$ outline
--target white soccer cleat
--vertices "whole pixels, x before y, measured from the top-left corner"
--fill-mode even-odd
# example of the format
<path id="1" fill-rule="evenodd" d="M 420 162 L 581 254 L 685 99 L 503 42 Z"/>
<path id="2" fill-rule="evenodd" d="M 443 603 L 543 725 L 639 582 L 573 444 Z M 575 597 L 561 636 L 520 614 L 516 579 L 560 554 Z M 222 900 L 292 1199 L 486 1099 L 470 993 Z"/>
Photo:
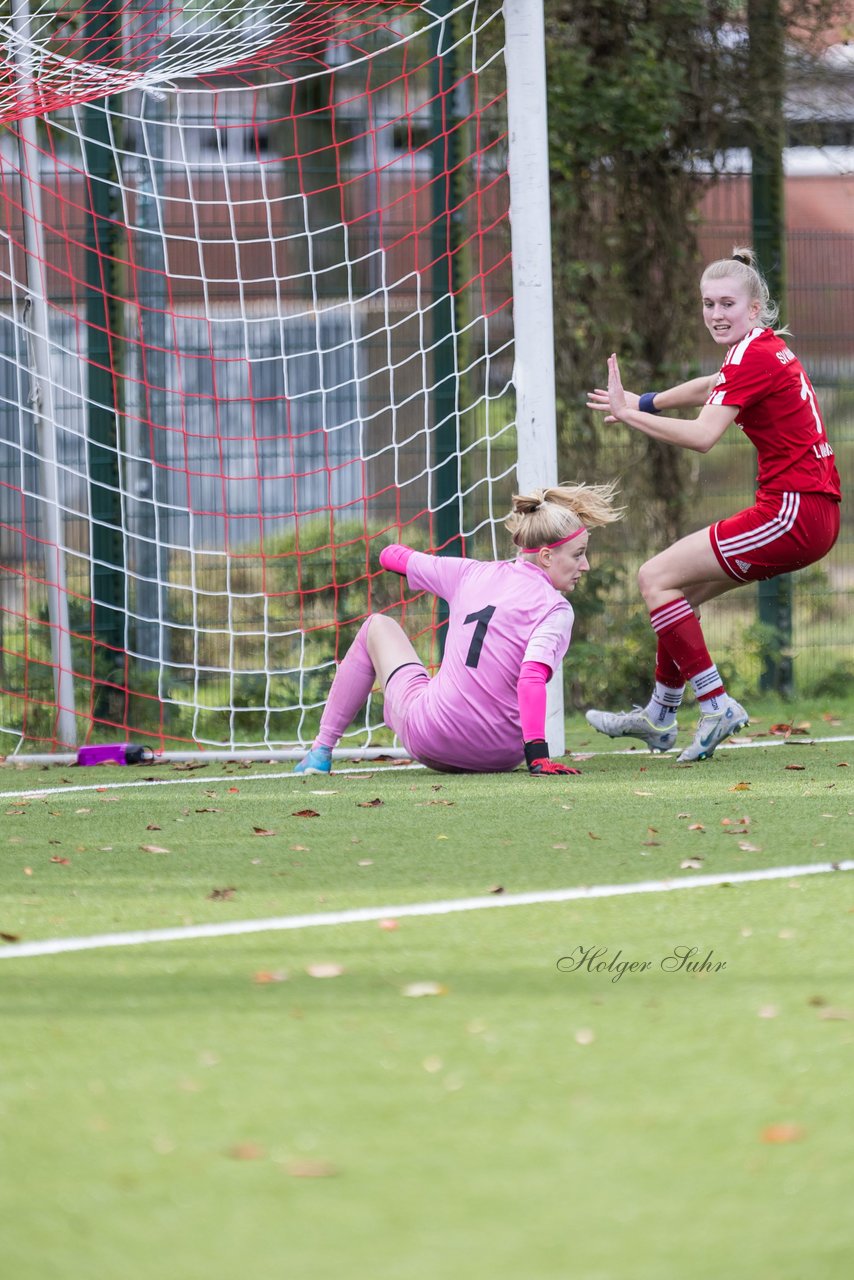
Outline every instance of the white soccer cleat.
<path id="1" fill-rule="evenodd" d="M 704 760 L 711 757 L 718 745 L 730 736 L 739 733 L 749 722 L 749 716 L 745 709 L 729 695 L 725 695 L 725 700 L 721 711 L 714 714 L 705 714 L 701 716 L 692 742 L 678 757 L 678 763 L 687 763 Z"/>
<path id="2" fill-rule="evenodd" d="M 613 738 L 625 736 L 635 737 L 644 741 L 651 752 L 665 752 L 672 748 L 675 743 L 677 735 L 677 725 L 675 721 L 665 728 L 657 727 L 641 707 L 634 707 L 631 712 L 617 713 L 595 710 L 589 710 L 586 714 L 586 720 L 596 730 Z"/>

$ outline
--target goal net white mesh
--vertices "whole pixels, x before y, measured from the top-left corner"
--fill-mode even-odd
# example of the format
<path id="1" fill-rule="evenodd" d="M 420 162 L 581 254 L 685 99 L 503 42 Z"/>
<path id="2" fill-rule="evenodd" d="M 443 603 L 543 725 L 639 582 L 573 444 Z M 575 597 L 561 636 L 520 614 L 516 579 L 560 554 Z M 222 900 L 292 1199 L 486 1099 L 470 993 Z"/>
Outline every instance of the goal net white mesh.
<path id="1" fill-rule="evenodd" d="M 0 73 L 0 408 L 0 727 L 7 751 L 41 751 L 129 737 L 153 747 L 288 748 L 311 740 L 336 664 L 366 613 L 383 609 L 404 623 L 429 664 L 438 661 L 443 617 L 436 607 L 378 569 L 378 550 L 393 540 L 438 552 L 502 554 L 498 521 L 507 509 L 516 459 L 503 18 L 496 0 L 436 4 L 328 3 L 147 2 L 65 3 L 0 4 L 4 59 Z M 372 704 L 345 742 L 357 748 L 388 742 Z"/>

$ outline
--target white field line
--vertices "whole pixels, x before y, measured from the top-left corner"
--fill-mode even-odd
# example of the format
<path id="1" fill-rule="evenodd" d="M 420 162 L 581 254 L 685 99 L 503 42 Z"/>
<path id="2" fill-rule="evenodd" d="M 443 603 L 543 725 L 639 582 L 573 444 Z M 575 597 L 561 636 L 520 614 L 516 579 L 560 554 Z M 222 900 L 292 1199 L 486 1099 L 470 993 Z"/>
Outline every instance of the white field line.
<path id="1" fill-rule="evenodd" d="M 199 771 L 199 775 L 182 778 L 148 778 L 124 782 L 104 780 L 95 783 L 47 787 L 36 790 L 26 789 L 0 791 L 0 799 L 37 798 L 71 793 L 164 786 L 234 782 L 242 777 L 244 781 L 257 781 L 290 779 L 299 783 L 310 782 L 320 784 L 327 780 L 350 775 L 362 775 L 425 769 L 424 765 L 414 763 L 380 766 L 369 764 L 342 769 L 335 769 L 331 775 L 295 775 L 292 769 L 282 772 L 250 775 L 248 771 L 236 772 L 228 775 L 210 776 Z M 838 743 L 854 742 L 854 734 L 816 738 L 775 738 L 770 740 L 723 743 L 717 751 L 766 747 L 827 745 Z M 606 751 L 576 752 L 567 753 L 571 758 L 582 763 L 589 758 L 625 754 L 640 758 L 669 759 L 679 748 L 666 753 L 643 753 L 640 747 Z"/>
<path id="2" fill-rule="evenodd" d="M 63 794 L 121 789 L 134 789 L 158 786 L 170 786 L 220 783 L 253 782 L 289 779 L 300 784 L 311 783 L 317 786 L 343 775 L 361 775 L 412 770 L 422 770 L 426 767 L 417 763 L 393 766 L 364 766 L 347 769 L 336 769 L 332 775 L 295 775 L 292 769 L 285 772 L 252 774 L 244 770 L 227 775 L 211 776 L 199 771 L 197 776 L 178 778 L 149 778 L 123 782 L 107 780 L 91 784 L 69 785 L 32 790 L 20 790 L 0 792 L 0 799 L 39 798 L 49 796 L 55 797 Z"/>
<path id="3" fill-rule="evenodd" d="M 780 879 L 854 870 L 854 860 L 769 868 L 727 874 L 703 875 L 690 878 L 531 891 L 523 893 L 364 908 L 261 919 L 36 941 L 10 945 L 0 950 L 0 960 L 163 942 L 182 941 L 279 931 L 289 931 L 399 918 L 438 916 L 470 911 L 652 893 Z"/>

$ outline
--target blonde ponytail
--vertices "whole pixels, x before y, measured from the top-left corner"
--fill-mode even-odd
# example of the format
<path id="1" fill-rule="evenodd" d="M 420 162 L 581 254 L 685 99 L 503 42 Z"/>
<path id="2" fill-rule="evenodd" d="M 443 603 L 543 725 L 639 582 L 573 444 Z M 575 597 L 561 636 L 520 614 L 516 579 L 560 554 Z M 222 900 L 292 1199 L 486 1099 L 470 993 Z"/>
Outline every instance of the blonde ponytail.
<path id="1" fill-rule="evenodd" d="M 512 511 L 504 522 L 515 543 L 520 549 L 529 551 L 559 541 L 584 528 L 598 527 L 623 518 L 625 508 L 615 507 L 616 481 L 606 485 L 567 484 L 537 489 L 526 495 L 514 495 Z"/>

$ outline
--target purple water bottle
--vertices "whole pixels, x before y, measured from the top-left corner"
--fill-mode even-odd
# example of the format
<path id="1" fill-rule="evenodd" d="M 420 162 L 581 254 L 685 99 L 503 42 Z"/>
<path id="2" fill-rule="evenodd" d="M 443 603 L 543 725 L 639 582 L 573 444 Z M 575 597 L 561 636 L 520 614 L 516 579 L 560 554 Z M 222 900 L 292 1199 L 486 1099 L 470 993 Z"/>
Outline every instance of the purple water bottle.
<path id="1" fill-rule="evenodd" d="M 77 755 L 77 764 L 81 766 L 90 766 L 111 763 L 122 765 L 134 764 L 148 762 L 153 759 L 153 752 L 148 748 L 127 743 L 115 743 L 84 746 L 79 749 Z"/>

